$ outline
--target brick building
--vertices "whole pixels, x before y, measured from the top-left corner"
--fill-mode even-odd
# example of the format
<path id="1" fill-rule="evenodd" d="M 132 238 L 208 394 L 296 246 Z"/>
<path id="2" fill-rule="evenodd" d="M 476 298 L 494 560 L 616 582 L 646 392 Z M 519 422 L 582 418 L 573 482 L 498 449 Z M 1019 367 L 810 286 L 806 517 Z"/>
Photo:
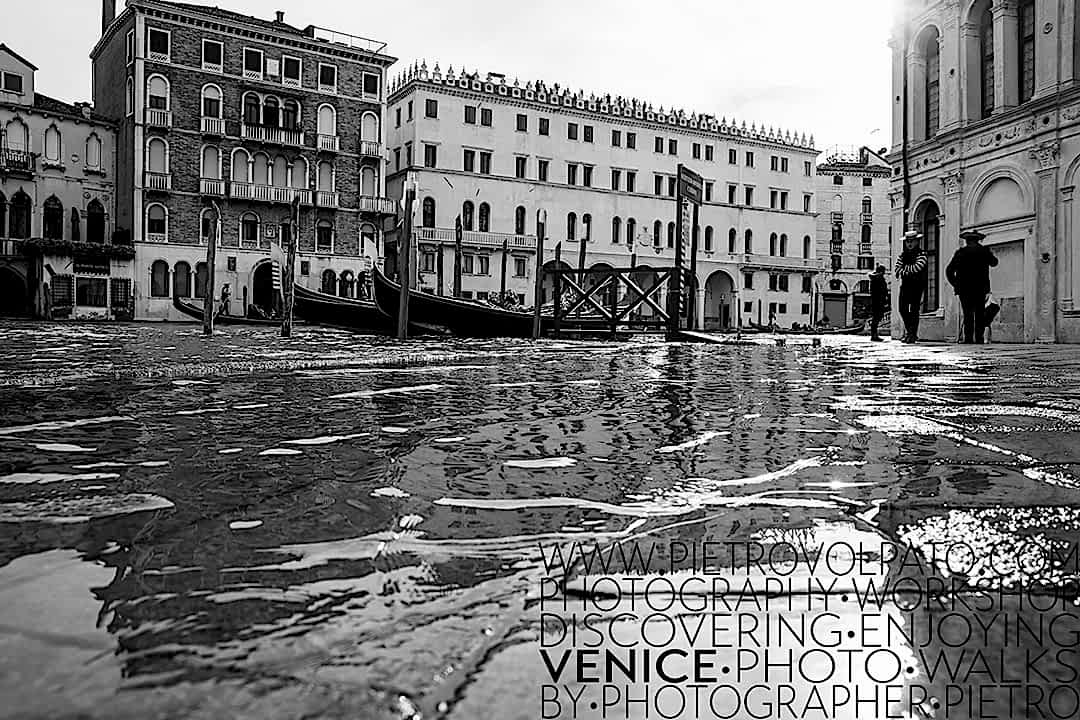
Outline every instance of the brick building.
<path id="1" fill-rule="evenodd" d="M 379 255 L 383 221 L 395 211 L 384 192 L 383 130 L 385 71 L 395 60 L 383 53 L 383 43 L 312 26 L 301 29 L 286 23 L 282 12 L 273 20 L 264 20 L 220 9 L 161 0 L 131 0 L 117 17 L 114 0 L 103 0 L 102 36 L 92 53 L 95 103 L 99 111 L 117 121 L 118 143 L 116 226 L 129 231 L 136 247 L 134 294 L 136 316 L 141 319 L 178 319 L 171 297 L 203 297 L 206 285 L 205 244 L 216 234 L 219 245 L 215 285 L 230 284 L 233 314 L 253 304 L 268 312 L 280 303 L 280 251 L 289 241 L 293 199 L 299 199 L 297 282 L 350 297 L 359 292 L 363 270 Z"/>

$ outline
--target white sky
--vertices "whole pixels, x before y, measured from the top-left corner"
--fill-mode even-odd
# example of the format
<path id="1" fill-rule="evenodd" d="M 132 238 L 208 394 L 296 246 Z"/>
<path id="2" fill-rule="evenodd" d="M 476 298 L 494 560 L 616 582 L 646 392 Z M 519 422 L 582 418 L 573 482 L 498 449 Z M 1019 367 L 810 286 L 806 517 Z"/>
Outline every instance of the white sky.
<path id="1" fill-rule="evenodd" d="M 875 149 L 890 145 L 890 52 L 887 46 L 892 2 L 885 0 L 546 0 L 542 3 L 516 3 L 511 0 L 414 0 L 407 2 L 335 0 L 187 0 L 272 19 L 276 9 L 285 10 L 287 22 L 300 27 L 313 24 L 387 42 L 386 52 L 400 60 L 391 73 L 423 57 L 432 65 L 504 73 L 509 81 L 539 79 L 588 92 L 636 97 L 660 105 L 813 133 L 819 147 L 865 144 Z M 101 6 L 99 0 L 5 1 L 3 42 L 38 66 L 38 91 L 69 101 L 90 100 L 89 52 L 99 35 Z"/>

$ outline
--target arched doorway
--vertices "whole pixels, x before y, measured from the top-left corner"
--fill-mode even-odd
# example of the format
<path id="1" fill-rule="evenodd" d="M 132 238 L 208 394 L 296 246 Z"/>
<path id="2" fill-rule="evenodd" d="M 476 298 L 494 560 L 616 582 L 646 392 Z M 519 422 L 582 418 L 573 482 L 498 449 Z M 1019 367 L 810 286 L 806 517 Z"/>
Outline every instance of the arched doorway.
<path id="1" fill-rule="evenodd" d="M 922 312 L 927 313 L 937 310 L 940 306 L 940 283 L 941 265 L 940 242 L 940 212 L 937 204 L 932 200 L 927 199 L 919 205 L 914 215 L 916 226 L 923 236 L 921 245 L 927 261 L 927 283 L 923 298 Z"/>
<path id="2" fill-rule="evenodd" d="M 29 309 L 26 284 L 22 276 L 12 268 L 0 265 L 0 316 L 6 316 L 23 317 L 29 314 Z"/>
<path id="3" fill-rule="evenodd" d="M 552 303 L 554 296 L 554 275 L 552 271 L 558 267 L 565 271 L 569 271 L 573 269 L 564 261 L 559 261 L 558 266 L 553 259 L 544 264 L 543 269 L 543 274 L 541 293 L 541 304 L 547 304 Z"/>
<path id="4" fill-rule="evenodd" d="M 618 282 L 608 274 L 613 268 L 610 264 L 604 263 L 596 263 L 589 269 L 596 270 L 608 271 L 608 273 L 591 273 L 586 276 L 584 289 L 588 290 L 602 284 L 606 281 L 608 282 L 607 287 L 591 296 L 606 308 L 610 308 L 612 304 L 613 292 L 617 298 L 618 288 Z M 586 305 L 587 310 L 594 310 L 590 305 Z"/>
<path id="5" fill-rule="evenodd" d="M 275 265 L 268 260 L 260 263 L 253 271 L 252 294 L 252 304 L 261 312 L 268 317 L 276 316 L 280 301 L 280 285 L 275 283 Z"/>
<path id="6" fill-rule="evenodd" d="M 730 329 L 733 325 L 735 296 L 734 295 L 734 280 L 727 272 L 719 270 L 714 272 L 708 277 L 705 286 L 703 329 L 707 330 Z"/>
<path id="7" fill-rule="evenodd" d="M 848 309 L 848 289 L 846 283 L 838 279 L 832 279 L 827 284 L 827 290 L 821 294 L 822 300 L 822 308 L 819 323 L 831 327 L 840 328 L 846 326 Z"/>

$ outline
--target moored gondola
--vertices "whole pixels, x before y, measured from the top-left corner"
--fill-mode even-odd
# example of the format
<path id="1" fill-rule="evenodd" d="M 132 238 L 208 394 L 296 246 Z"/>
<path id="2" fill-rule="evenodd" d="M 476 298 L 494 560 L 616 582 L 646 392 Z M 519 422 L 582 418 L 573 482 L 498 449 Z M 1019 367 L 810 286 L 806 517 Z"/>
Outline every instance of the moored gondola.
<path id="1" fill-rule="evenodd" d="M 296 285 L 294 285 L 295 313 L 308 322 L 339 327 L 343 327 L 374 334 L 390 334 L 393 329 L 390 317 L 380 311 L 374 302 L 367 300 L 359 300 L 331 295 Z"/>
<path id="2" fill-rule="evenodd" d="M 214 316 L 214 322 L 218 325 L 239 325 L 262 326 L 280 326 L 282 321 L 278 319 L 266 319 L 250 318 L 232 315 L 219 314 Z M 174 297 L 173 301 L 174 307 L 184 314 L 201 322 L 204 317 L 203 308 L 188 302 L 178 297 Z"/>

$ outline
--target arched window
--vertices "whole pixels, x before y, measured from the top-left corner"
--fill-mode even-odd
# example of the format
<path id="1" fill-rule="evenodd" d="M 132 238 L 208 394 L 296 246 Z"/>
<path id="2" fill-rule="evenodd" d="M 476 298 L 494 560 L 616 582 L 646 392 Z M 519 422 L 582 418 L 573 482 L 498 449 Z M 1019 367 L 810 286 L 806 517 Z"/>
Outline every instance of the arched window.
<path id="1" fill-rule="evenodd" d="M 576 213 L 572 212 L 567 215 L 567 241 L 576 241 L 577 225 L 577 218 Z"/>
<path id="2" fill-rule="evenodd" d="M 871 247 L 872 247 L 871 234 L 871 225 L 865 223 L 862 227 L 861 231 L 860 254 L 867 255 L 872 254 Z"/>
<path id="3" fill-rule="evenodd" d="M 243 97 L 243 123 L 250 125 L 257 125 L 261 124 L 261 104 L 259 96 L 255 93 L 251 92 L 246 92 Z"/>
<path id="4" fill-rule="evenodd" d="M 729 231 L 728 244 L 728 252 L 731 254 L 737 254 L 737 232 L 736 228 L 732 227 Z"/>
<path id="5" fill-rule="evenodd" d="M 781 234 L 779 240 L 779 257 L 787 257 L 787 250 L 788 236 L 785 234 Z"/>
<path id="6" fill-rule="evenodd" d="M 167 79 L 161 75 L 151 75 L 147 81 L 147 107 L 151 109 L 160 110 L 169 110 L 169 84 Z"/>
<path id="7" fill-rule="evenodd" d="M 81 227 L 80 222 L 81 218 L 78 209 L 72 206 L 71 211 L 71 240 L 78 243 L 81 239 Z"/>
<path id="8" fill-rule="evenodd" d="M 221 175 L 221 161 L 220 150 L 216 146 L 208 145 L 203 147 L 200 171 L 201 177 L 209 179 L 220 179 Z"/>
<path id="9" fill-rule="evenodd" d="M 336 288 L 337 282 L 336 273 L 331 269 L 325 269 L 322 275 L 321 292 L 332 295 L 336 294 Z"/>
<path id="10" fill-rule="evenodd" d="M 355 276 L 351 270 L 346 270 L 341 273 L 339 280 L 339 290 L 338 294 L 342 297 L 350 298 L 354 296 Z"/>
<path id="11" fill-rule="evenodd" d="M 676 227 L 674 221 L 668 223 L 667 228 L 667 248 L 674 248 L 675 244 L 676 232 Z"/>
<path id="12" fill-rule="evenodd" d="M 88 203 L 86 212 L 87 218 L 87 241 L 100 244 L 105 242 L 105 211 L 101 202 L 96 199 L 93 199 Z"/>
<path id="13" fill-rule="evenodd" d="M 936 30 L 933 30 L 926 39 L 923 47 L 925 55 L 926 80 L 925 85 L 925 139 L 933 138 L 937 134 L 940 123 L 940 55 L 939 36 Z"/>
<path id="14" fill-rule="evenodd" d="M 92 132 L 88 137 L 85 144 L 85 164 L 88 169 L 101 169 L 101 164 L 102 142 L 98 135 Z"/>
<path id="15" fill-rule="evenodd" d="M 169 265 L 163 260 L 156 260 L 151 267 L 151 284 L 150 293 L 152 297 L 169 297 Z"/>
<path id="16" fill-rule="evenodd" d="M 714 234 L 713 226 L 707 226 L 705 230 L 704 239 L 704 248 L 705 252 L 713 252 Z"/>
<path id="17" fill-rule="evenodd" d="M 778 237 L 776 233 L 771 233 L 769 240 L 769 252 L 770 256 L 777 256 L 777 245 Z"/>
<path id="18" fill-rule="evenodd" d="M 870 196 L 865 196 L 862 200 L 862 213 L 867 214 L 872 213 L 872 200 Z"/>
<path id="19" fill-rule="evenodd" d="M 365 141 L 377 142 L 379 139 L 379 127 L 378 118 L 374 113 L 368 112 L 361 117 L 361 139 Z"/>
<path id="20" fill-rule="evenodd" d="M 659 220 L 655 220 L 653 227 L 653 244 L 654 248 L 660 248 L 662 245 L 662 241 L 663 223 Z"/>
<path id="21" fill-rule="evenodd" d="M 436 225 L 435 219 L 436 215 L 436 204 L 434 198 L 430 197 L 426 197 L 423 201 L 422 208 L 422 226 L 426 228 L 434 228 Z"/>
<path id="22" fill-rule="evenodd" d="M 917 223 L 923 234 L 923 248 L 927 261 L 927 286 L 923 306 L 923 312 L 932 312 L 938 309 L 940 302 L 939 294 L 940 254 L 940 216 L 938 206 L 931 201 L 927 201 L 921 208 L 922 212 L 917 216 Z"/>
<path id="23" fill-rule="evenodd" d="M 237 148 L 232 152 L 231 171 L 231 178 L 233 182 L 248 183 L 251 181 L 250 166 L 250 161 L 248 153 L 243 148 Z"/>
<path id="24" fill-rule="evenodd" d="M 200 242 L 208 245 L 212 237 L 216 238 L 217 232 L 217 215 L 215 210 L 211 208 L 203 208 L 200 213 Z"/>
<path id="25" fill-rule="evenodd" d="M 464 201 L 462 208 L 462 226 L 464 231 L 472 231 L 474 228 L 474 204 L 470 201 Z"/>
<path id="26" fill-rule="evenodd" d="M 15 239 L 26 239 L 30 237 L 31 227 L 31 210 L 32 204 L 29 196 L 24 191 L 18 190 L 11 199 L 10 207 L 9 228 L 9 237 Z"/>
<path id="27" fill-rule="evenodd" d="M 327 161 L 323 161 L 318 164 L 317 173 L 317 186 L 318 190 L 331 193 L 334 189 L 334 169 L 332 164 Z"/>
<path id="28" fill-rule="evenodd" d="M 744 234 L 744 254 L 753 254 L 753 234 L 751 229 L 747 229 Z"/>
<path id="29" fill-rule="evenodd" d="M 173 288 L 175 297 L 185 298 L 190 297 L 191 289 L 191 271 L 190 266 L 185 260 L 174 264 L 173 277 Z"/>
<path id="30" fill-rule="evenodd" d="M 333 136 L 337 134 L 336 123 L 336 112 L 334 107 L 328 104 L 324 104 L 319 107 L 317 115 L 317 130 L 318 134 L 323 135 Z"/>
<path id="31" fill-rule="evenodd" d="M 209 281 L 207 266 L 205 262 L 199 262 L 196 266 L 194 278 L 194 297 L 198 299 L 205 299 Z"/>
<path id="32" fill-rule="evenodd" d="M 377 193 L 376 174 L 373 168 L 365 166 L 361 172 L 361 192 L 363 196 L 370 197 L 375 197 Z"/>
<path id="33" fill-rule="evenodd" d="M 1019 74 L 1019 99 L 1022 104 L 1033 98 L 1035 87 L 1036 43 L 1036 0 L 1019 0 L 1018 8 L 1019 57 L 1020 61 Z"/>
<path id="34" fill-rule="evenodd" d="M 54 195 L 45 200 L 43 207 L 43 238 L 48 239 L 62 240 L 63 236 L 64 212 L 63 203 Z"/>
<path id="35" fill-rule="evenodd" d="M 834 196 L 832 204 L 832 212 L 843 214 L 843 197 L 839 194 Z"/>
<path id="36" fill-rule="evenodd" d="M 275 96 L 267 96 L 263 102 L 262 115 L 263 125 L 270 127 L 278 127 L 280 123 L 280 102 Z"/>
<path id="37" fill-rule="evenodd" d="M 210 84 L 203 87 L 201 92 L 202 102 L 202 116 L 208 118 L 220 119 L 222 116 L 222 91 L 215 85 Z"/>
<path id="38" fill-rule="evenodd" d="M 812 244 L 811 237 L 808 235 L 803 237 L 803 257 L 808 259 L 811 258 Z"/>
<path id="39" fill-rule="evenodd" d="M 293 161 L 292 170 L 292 187 L 295 189 L 307 189 L 308 185 L 308 166 L 307 162 L 304 158 L 298 157 Z"/>
<path id="40" fill-rule="evenodd" d="M 7 206 L 6 199 L 3 193 L 0 191 L 0 237 L 4 237 L 7 233 Z"/>
<path id="41" fill-rule="evenodd" d="M 334 227 L 332 222 L 327 219 L 320 219 L 316 225 L 316 251 L 323 253 L 332 253 L 334 241 Z"/>
<path id="42" fill-rule="evenodd" d="M 288 161 L 284 157 L 279 155 L 274 159 L 271 170 L 271 185 L 282 188 L 288 187 Z"/>
<path id="43" fill-rule="evenodd" d="M 157 137 L 151 137 L 147 144 L 147 164 L 149 172 L 157 174 L 166 174 L 169 172 L 168 167 L 168 145 L 164 139 Z"/>
<path id="44" fill-rule="evenodd" d="M 843 224 L 838 222 L 832 224 L 832 231 L 831 240 L 834 245 L 838 243 L 842 245 L 843 239 Z M 833 255 L 840 251 L 838 250 L 833 250 Z"/>
<path id="45" fill-rule="evenodd" d="M 636 241 L 635 232 L 636 234 L 636 221 L 633 217 L 626 220 L 626 234 L 627 244 L 632 247 L 633 247 Z"/>
<path id="46" fill-rule="evenodd" d="M 255 213 L 247 212 L 241 216 L 240 227 L 240 240 L 242 245 L 251 246 L 255 246 L 259 244 L 260 231 L 260 219 Z"/>
<path id="47" fill-rule="evenodd" d="M 284 102 L 282 113 L 282 127 L 288 130 L 298 130 L 300 126 L 301 116 L 301 109 L 298 102 L 290 99 Z"/>
<path id="48" fill-rule="evenodd" d="M 151 242 L 163 243 L 168 241 L 168 216 L 166 208 L 162 205 L 158 204 L 152 204 L 147 207 L 146 214 L 146 241 Z"/>
<path id="49" fill-rule="evenodd" d="M 61 153 L 61 136 L 58 129 L 55 125 L 51 125 L 45 132 L 44 139 L 44 154 L 45 160 L 56 163 L 60 161 Z"/>
<path id="50" fill-rule="evenodd" d="M 524 206 L 518 206 L 515 211 L 515 235 L 526 235 L 526 224 L 527 212 Z"/>
<path id="51" fill-rule="evenodd" d="M 269 159 L 267 155 L 263 153 L 257 153 L 253 156 L 252 167 L 252 182 L 257 185 L 269 185 Z"/>
<path id="52" fill-rule="evenodd" d="M 126 115 L 132 115 L 134 111 L 135 96 L 134 81 L 132 77 L 128 77 L 126 83 L 126 107 L 125 105 Z"/>
<path id="53" fill-rule="evenodd" d="M 478 220 L 478 230 L 481 232 L 490 232 L 490 207 L 487 202 L 482 202 L 479 207 Z"/>
<path id="54" fill-rule="evenodd" d="M 366 223 L 360 227 L 360 241 L 361 245 L 360 249 L 361 255 L 364 255 L 368 246 L 372 247 L 374 251 L 378 254 L 378 249 L 376 229 L 373 225 Z"/>
<path id="55" fill-rule="evenodd" d="M 612 219 L 612 229 L 611 240 L 613 244 L 621 244 L 621 219 L 617 216 Z"/>
<path id="56" fill-rule="evenodd" d="M 28 126 L 17 117 L 6 124 L 6 142 L 8 150 L 19 151 L 30 151 Z"/>

